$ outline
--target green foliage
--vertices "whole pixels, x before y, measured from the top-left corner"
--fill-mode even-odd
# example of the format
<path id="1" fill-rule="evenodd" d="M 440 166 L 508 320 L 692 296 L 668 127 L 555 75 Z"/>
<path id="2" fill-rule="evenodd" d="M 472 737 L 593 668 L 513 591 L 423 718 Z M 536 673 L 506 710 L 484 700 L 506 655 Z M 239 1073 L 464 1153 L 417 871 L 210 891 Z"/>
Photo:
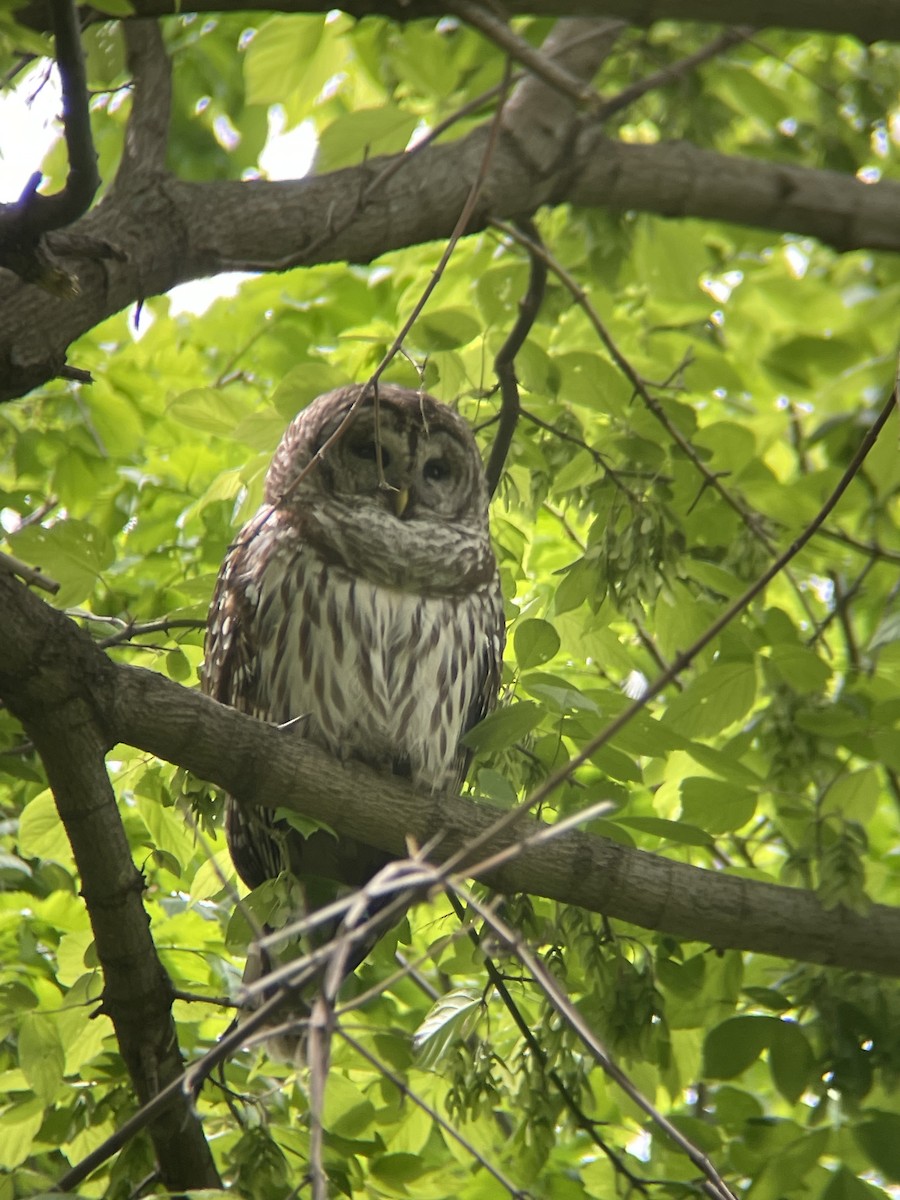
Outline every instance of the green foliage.
<path id="1" fill-rule="evenodd" d="M 810 240 L 706 223 L 558 207 L 539 214 L 548 249 L 577 279 L 657 405 L 636 398 L 580 306 L 552 274 L 541 313 L 517 362 L 523 411 L 492 515 L 510 626 L 502 706 L 469 734 L 476 794 L 506 809 L 588 745 L 661 668 L 683 653 L 819 510 L 892 382 L 900 272 L 888 255 L 834 252 Z M 0 504 L 9 550 L 59 581 L 58 603 L 108 647 L 111 655 L 196 687 L 205 614 L 218 566 L 236 528 L 259 504 L 265 465 L 288 419 L 319 392 L 371 373 L 433 273 L 441 249 L 427 246 L 386 254 L 368 268 L 336 264 L 249 280 L 198 316 L 176 311 L 164 297 L 105 321 L 72 348 L 71 361 L 94 375 L 91 387 L 58 381 L 0 410 Z M 682 671 L 667 690 L 580 766 L 541 806 L 548 823 L 607 800 L 590 832 L 686 863 L 814 890 L 830 912 L 900 902 L 898 856 L 900 624 L 896 596 L 900 467 L 894 434 L 885 434 L 821 535 Z M 648 1098 L 752 1200 L 875 1200 L 900 1178 L 900 998 L 883 979 L 702 946 L 537 899 L 511 898 L 502 911 Z M 395 975 L 394 938 L 379 944 L 345 994 L 386 986 L 345 1021 L 364 1053 L 336 1038 L 323 1115 L 326 1166 L 336 1195 L 480 1199 L 504 1193 L 485 1162 L 537 1197 L 613 1196 L 627 1173 L 674 1200 L 697 1190 L 698 1170 L 603 1073 L 508 948 L 486 940 L 534 1042 L 525 1040 L 445 901 L 413 908 L 399 948 L 424 979 Z M 459 24 L 291 15 L 228 16 L 167 22 L 177 80 L 169 161 L 189 179 L 234 178 L 257 166 L 271 104 L 282 104 L 287 126 L 312 122 L 322 171 L 395 150 L 501 79 L 504 57 Z M 75 866 L 39 761 L 8 712 L 0 715 L 0 1187 L 0 1199 L 51 1193 L 56 1180 L 121 1125 L 136 1104 L 99 999 L 102 982 Z M 897 48 L 772 31 L 625 109 L 610 132 L 634 143 L 684 137 L 710 149 L 802 165 L 898 174 L 887 116 L 896 121 Z M 109 765 L 159 953 L 179 997 L 174 1006 L 183 1052 L 195 1060 L 223 1034 L 251 927 L 235 909 L 218 796 L 141 752 L 118 746 Z M 528 272 L 522 251 L 490 231 L 462 241 L 388 376 L 458 405 L 488 451 L 497 404 L 491 362 L 514 321 Z M 231 1195 L 266 1200 L 294 1195 L 310 1163 L 308 1075 L 244 1050 L 200 1094 L 197 1105 Z M 696 50 L 708 32 L 660 22 L 646 34 L 629 33 L 601 71 L 605 95 Z M 101 166 L 120 156 L 126 110 L 116 99 L 125 66 L 107 25 L 87 34 Z M 84 1184 L 84 1196 L 127 1196 L 153 1168 L 140 1140 Z M 258 889 L 246 906 L 257 920 L 284 925 L 296 902 L 291 883 L 281 879 Z M 548 23 L 523 18 L 517 29 L 538 44 Z M 46 172 L 59 185 L 66 160 L 55 148 Z"/>

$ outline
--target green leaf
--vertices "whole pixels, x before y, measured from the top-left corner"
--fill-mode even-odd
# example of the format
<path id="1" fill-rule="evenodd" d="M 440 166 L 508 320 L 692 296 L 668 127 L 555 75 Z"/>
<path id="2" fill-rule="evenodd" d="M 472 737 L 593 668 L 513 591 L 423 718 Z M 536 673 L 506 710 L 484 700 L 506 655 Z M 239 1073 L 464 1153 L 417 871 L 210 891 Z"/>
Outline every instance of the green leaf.
<path id="1" fill-rule="evenodd" d="M 815 1057 L 806 1035 L 796 1023 L 781 1019 L 773 1030 L 769 1045 L 769 1063 L 773 1080 L 779 1092 L 791 1103 L 796 1103 L 814 1077 Z"/>
<path id="2" fill-rule="evenodd" d="M 320 134 L 316 162 L 317 170 L 321 173 L 347 166 L 371 156 L 403 151 L 418 123 L 417 117 L 388 104 L 378 108 L 362 109 L 343 115 L 326 127 Z"/>
<path id="3" fill-rule="evenodd" d="M 630 817 L 615 818 L 616 823 L 680 844 L 699 846 L 709 846 L 712 842 L 710 835 L 705 831 L 682 822 L 671 821 L 663 818 L 634 816 Z"/>
<path id="4" fill-rule="evenodd" d="M 47 1105 L 53 1101 L 62 1086 L 65 1060 L 65 1051 L 56 1025 L 50 1017 L 37 1013 L 28 1013 L 23 1017 L 18 1036 L 19 1064 L 35 1095 Z"/>
<path id="5" fill-rule="evenodd" d="M 522 701 L 503 706 L 487 717 L 467 733 L 461 740 L 462 744 L 476 751 L 495 751 L 507 748 L 528 735 L 540 722 L 542 714 L 538 705 L 530 701 Z"/>
<path id="6" fill-rule="evenodd" d="M 182 393 L 173 399 L 168 406 L 169 415 L 183 425 L 202 433 L 230 438 L 246 412 L 245 405 L 222 389 L 196 388 Z"/>
<path id="7" fill-rule="evenodd" d="M 756 797 L 751 791 L 705 777 L 689 777 L 681 781 L 682 816 L 685 820 L 704 829 L 713 836 L 738 830 L 752 818 L 756 808 Z"/>
<path id="8" fill-rule="evenodd" d="M 884 1200 L 885 1192 L 858 1178 L 846 1166 L 839 1166 L 832 1174 L 829 1182 L 822 1193 L 821 1200 Z"/>
<path id="9" fill-rule="evenodd" d="M 468 344 L 481 334 L 481 325 L 471 313 L 465 310 L 448 308 L 425 313 L 415 325 L 413 333 L 416 344 L 426 351 L 438 351 L 455 349 Z"/>
<path id="10" fill-rule="evenodd" d="M 508 779 L 497 771 L 487 768 L 483 768 L 477 773 L 478 791 L 481 796 L 505 808 L 512 807 L 516 802 L 518 797 L 515 789 Z"/>
<path id="11" fill-rule="evenodd" d="M 820 811 L 823 816 L 832 813 L 838 814 L 846 820 L 854 821 L 866 826 L 875 814 L 882 794 L 881 779 L 877 768 L 871 767 L 841 776 L 828 789 L 821 804 Z"/>
<path id="12" fill-rule="evenodd" d="M 35 1139 L 43 1123 L 45 1107 L 44 1102 L 37 1095 L 25 1101 L 8 1106 L 0 1114 L 0 1166 L 10 1169 L 20 1166 L 33 1152 Z"/>
<path id="13" fill-rule="evenodd" d="M 62 606 L 74 605 L 82 601 L 93 591 L 103 572 L 112 563 L 114 555 L 110 541 L 102 531 L 83 521 L 75 520 L 62 520 L 47 528 L 38 525 L 26 528 L 11 536 L 9 540 L 16 555 L 33 566 L 38 567 L 62 585 L 55 601 Z"/>
<path id="14" fill-rule="evenodd" d="M 453 1044 L 465 1040 L 474 1027 L 483 1004 L 481 992 L 467 989 L 454 989 L 439 998 L 414 1033 L 413 1043 L 417 1056 L 417 1064 L 424 1069 L 435 1069 L 446 1056 Z"/>
<path id="15" fill-rule="evenodd" d="M 739 1075 L 758 1059 L 763 1050 L 770 1044 L 776 1026 L 781 1025 L 777 1018 L 766 1016 L 743 1015 L 730 1018 L 711 1030 L 704 1043 L 703 1072 L 705 1076 L 721 1079 L 730 1079 Z"/>
<path id="16" fill-rule="evenodd" d="M 52 860 L 68 866 L 73 862 L 71 848 L 51 792 L 45 790 L 32 799 L 23 812 L 19 826 L 18 843 L 21 851 L 25 856 Z"/>
<path id="17" fill-rule="evenodd" d="M 326 1128 L 336 1135 L 347 1138 L 358 1136 L 366 1131 L 372 1121 L 375 1111 L 373 1105 L 349 1079 L 335 1072 L 329 1072 L 325 1095 L 323 1122 Z"/>
<path id="18" fill-rule="evenodd" d="M 712 737 L 746 715 L 754 703 L 756 692 L 756 672 L 752 663 L 738 662 L 714 665 L 691 681 L 684 691 L 669 702 L 664 720 L 666 725 L 687 737 Z"/>
<path id="19" fill-rule="evenodd" d="M 875 1111 L 866 1114 L 866 1118 L 854 1127 L 854 1135 L 860 1147 L 867 1155 L 878 1171 L 894 1182 L 900 1181 L 900 1116 L 893 1112 Z"/>
<path id="20" fill-rule="evenodd" d="M 560 639 L 556 630 L 549 621 L 538 619 L 527 619 L 516 624 L 513 640 L 516 659 L 521 669 L 526 670 L 544 664 L 557 654 L 560 648 Z"/>
<path id="21" fill-rule="evenodd" d="M 308 15 L 299 19 L 289 16 L 278 15 L 262 23 L 245 54 L 244 69 L 247 104 L 270 104 L 282 102 L 285 98 L 301 88 L 311 70 L 325 30 L 325 17 Z"/>
<path id="22" fill-rule="evenodd" d="M 192 676 L 192 668 L 184 652 L 176 647 L 166 653 L 166 670 L 170 678 L 179 682 L 184 682 Z"/>
<path id="23" fill-rule="evenodd" d="M 779 1200 L 796 1189 L 805 1191 L 809 1188 L 804 1186 L 808 1177 L 815 1168 L 821 1155 L 827 1146 L 831 1131 L 820 1129 L 795 1139 L 768 1159 L 761 1173 L 746 1194 L 754 1200 Z"/>
<path id="24" fill-rule="evenodd" d="M 771 665 L 786 684 L 796 691 L 802 693 L 812 693 L 819 692 L 825 688 L 831 678 L 832 668 L 812 651 L 801 646 L 778 645 L 772 647 L 770 658 Z"/>

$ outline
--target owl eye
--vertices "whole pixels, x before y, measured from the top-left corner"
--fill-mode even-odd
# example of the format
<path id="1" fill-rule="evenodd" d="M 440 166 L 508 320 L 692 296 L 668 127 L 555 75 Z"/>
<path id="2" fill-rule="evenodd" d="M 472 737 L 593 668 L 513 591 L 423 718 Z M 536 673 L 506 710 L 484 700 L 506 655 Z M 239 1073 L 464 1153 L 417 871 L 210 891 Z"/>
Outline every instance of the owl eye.
<path id="1" fill-rule="evenodd" d="M 351 452 L 360 459 L 373 462 L 377 461 L 378 453 L 376 445 L 374 441 L 359 442 L 351 447 Z M 387 467 L 390 463 L 390 455 L 387 449 L 382 446 L 381 455 L 382 466 Z"/>
<path id="2" fill-rule="evenodd" d="M 444 458 L 433 458 L 426 461 L 423 468 L 423 475 L 426 480 L 434 482 L 440 482 L 448 478 L 451 473 L 450 463 Z"/>

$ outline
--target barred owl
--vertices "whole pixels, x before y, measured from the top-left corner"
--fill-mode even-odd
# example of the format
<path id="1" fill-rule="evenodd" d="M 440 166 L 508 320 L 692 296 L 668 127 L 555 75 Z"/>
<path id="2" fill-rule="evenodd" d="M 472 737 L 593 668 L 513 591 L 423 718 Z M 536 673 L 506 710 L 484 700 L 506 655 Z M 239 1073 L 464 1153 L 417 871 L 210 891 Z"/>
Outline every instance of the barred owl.
<path id="1" fill-rule="evenodd" d="M 203 689 L 216 699 L 271 722 L 290 727 L 341 760 L 357 760 L 404 775 L 426 790 L 458 790 L 468 762 L 460 737 L 495 705 L 504 640 L 503 610 L 497 568 L 488 533 L 488 490 L 477 446 L 464 420 L 431 396 L 398 386 L 380 385 L 377 412 L 370 392 L 350 415 L 363 390 L 351 385 L 316 398 L 289 426 L 267 471 L 264 506 L 239 534 L 222 565 L 208 619 Z M 288 869 L 307 885 L 308 908 L 330 896 L 314 885 L 320 877 L 358 886 L 388 857 L 344 837 L 337 841 L 324 831 L 305 838 L 264 810 L 248 811 L 229 799 L 226 819 L 229 848 L 238 873 L 250 888 Z"/>

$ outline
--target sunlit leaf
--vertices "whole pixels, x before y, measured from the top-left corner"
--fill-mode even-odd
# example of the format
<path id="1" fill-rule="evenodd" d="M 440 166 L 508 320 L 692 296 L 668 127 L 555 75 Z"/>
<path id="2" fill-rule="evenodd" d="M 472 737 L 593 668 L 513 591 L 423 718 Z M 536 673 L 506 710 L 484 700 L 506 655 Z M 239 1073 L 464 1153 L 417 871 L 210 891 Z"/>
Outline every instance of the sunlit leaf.
<path id="1" fill-rule="evenodd" d="M 536 619 L 528 619 L 517 624 L 514 634 L 514 645 L 517 662 L 522 670 L 541 665 L 554 657 L 560 647 L 560 638 L 553 626 L 548 621 Z"/>

